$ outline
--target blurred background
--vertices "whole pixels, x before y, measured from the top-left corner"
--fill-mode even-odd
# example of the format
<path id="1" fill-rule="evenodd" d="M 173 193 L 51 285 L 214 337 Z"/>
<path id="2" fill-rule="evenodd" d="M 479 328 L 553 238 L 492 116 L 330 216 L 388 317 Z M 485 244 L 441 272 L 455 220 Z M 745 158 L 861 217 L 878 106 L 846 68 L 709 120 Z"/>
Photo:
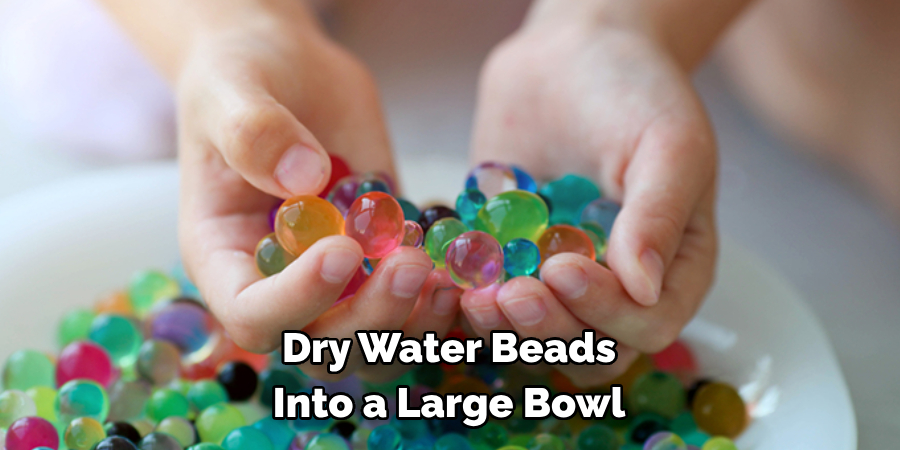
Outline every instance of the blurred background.
<path id="1" fill-rule="evenodd" d="M 721 49 L 698 72 L 695 79 L 716 129 L 721 154 L 719 217 L 722 234 L 757 253 L 782 273 L 798 288 L 828 330 L 848 382 L 858 418 L 860 449 L 893 448 L 900 433 L 900 353 L 895 346 L 900 337 L 900 227 L 884 201 L 856 181 L 860 179 L 773 132 L 742 101 L 722 62 L 725 49 Z M 174 153 L 174 117 L 170 90 L 100 9 L 88 0 L 0 0 L 0 200 L 46 183 L 100 170 L 171 157 Z M 482 2 L 475 0 L 444 2 L 393 0 L 327 8 L 321 14 L 336 36 L 368 62 L 380 84 L 401 171 L 417 161 L 465 167 L 480 64 L 492 47 L 519 25 L 528 5 L 528 1 Z"/>

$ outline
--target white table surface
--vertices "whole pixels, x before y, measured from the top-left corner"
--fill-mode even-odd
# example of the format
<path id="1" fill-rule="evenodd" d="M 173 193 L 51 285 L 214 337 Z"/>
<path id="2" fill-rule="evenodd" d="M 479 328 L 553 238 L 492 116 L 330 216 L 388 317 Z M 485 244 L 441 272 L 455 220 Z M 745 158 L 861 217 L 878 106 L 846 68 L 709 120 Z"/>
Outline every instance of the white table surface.
<path id="1" fill-rule="evenodd" d="M 696 81 L 714 121 L 722 153 L 719 216 L 722 233 L 761 256 L 796 286 L 826 326 L 848 382 L 857 417 L 860 449 L 894 448 L 900 432 L 900 384 L 896 374 L 900 372 L 900 257 L 900 232 L 868 197 L 834 170 L 792 151 L 791 147 L 768 133 L 733 97 L 719 72 L 712 64 L 699 72 Z M 407 162 L 422 158 L 464 165 L 479 63 L 493 43 L 513 29 L 521 16 L 523 1 L 489 2 L 462 0 L 451 2 L 420 2 L 413 0 L 392 0 L 378 4 L 354 2 L 356 9 L 332 21 L 338 33 L 371 64 L 382 87 L 390 125 L 401 167 Z M 79 172 L 94 170 L 108 164 L 80 161 L 47 149 L 29 148 L 0 123 L 0 197 Z"/>

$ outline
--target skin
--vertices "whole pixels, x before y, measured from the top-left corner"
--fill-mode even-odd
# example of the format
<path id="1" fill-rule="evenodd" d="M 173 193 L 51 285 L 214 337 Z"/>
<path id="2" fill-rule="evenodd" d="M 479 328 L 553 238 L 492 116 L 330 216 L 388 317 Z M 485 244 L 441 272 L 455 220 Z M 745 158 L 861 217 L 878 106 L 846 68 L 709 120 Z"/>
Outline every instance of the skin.
<path id="1" fill-rule="evenodd" d="M 407 335 L 445 334 L 460 315 L 472 331 L 485 336 L 492 329 L 513 329 L 523 336 L 572 338 L 588 327 L 618 340 L 619 361 L 611 366 L 575 366 L 562 368 L 578 385 L 596 384 L 623 371 L 639 351 L 658 351 L 670 343 L 698 308 L 712 280 L 717 244 L 714 217 L 716 147 L 709 124 L 688 75 L 745 2 L 685 0 L 564 2 L 537 1 L 522 29 L 497 47 L 484 66 L 472 146 L 472 161 L 496 160 L 515 162 L 542 178 L 575 171 L 598 179 L 605 192 L 625 204 L 609 242 L 608 269 L 577 255 L 561 254 L 543 263 L 540 281 L 526 277 L 465 295 L 419 250 L 402 247 L 385 258 L 354 297 L 333 305 L 363 258 L 360 245 L 341 235 L 320 240 L 279 275 L 264 279 L 256 271 L 253 253 L 257 241 L 269 232 L 265 216 L 273 205 L 294 195 L 319 193 L 331 173 L 326 151 L 343 157 L 355 171 L 382 170 L 393 174 L 390 148 L 376 88 L 365 66 L 327 37 L 303 3 L 295 0 L 157 0 L 151 1 L 103 0 L 176 88 L 182 192 L 179 234 L 186 267 L 212 310 L 238 345 L 261 353 L 278 347 L 281 329 L 303 329 L 313 337 L 352 337 L 358 329 L 403 329 Z M 379 381 L 395 376 L 407 367 L 366 366 L 356 352 L 343 375 L 356 371 L 364 379 Z M 312 377 L 328 379 L 324 366 L 301 367 Z"/>

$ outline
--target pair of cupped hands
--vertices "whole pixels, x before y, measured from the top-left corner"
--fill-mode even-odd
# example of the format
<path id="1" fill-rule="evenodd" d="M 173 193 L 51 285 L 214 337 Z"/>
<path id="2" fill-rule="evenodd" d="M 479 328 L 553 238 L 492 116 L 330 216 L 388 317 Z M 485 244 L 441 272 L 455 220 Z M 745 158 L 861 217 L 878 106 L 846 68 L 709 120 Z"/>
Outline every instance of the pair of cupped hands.
<path id="1" fill-rule="evenodd" d="M 717 250 L 714 206 L 717 153 L 710 125 L 685 68 L 658 39 L 639 31 L 576 21 L 561 25 L 552 18 L 529 18 L 519 31 L 497 46 L 487 59 L 482 72 L 471 149 L 472 163 L 494 160 L 517 164 L 541 180 L 573 171 L 597 180 L 605 194 L 624 204 L 608 242 L 608 269 L 578 254 L 559 254 L 542 263 L 539 279 L 522 276 L 482 290 L 462 291 L 421 250 L 403 246 L 384 258 L 353 298 L 334 304 L 363 259 L 361 247 L 348 236 L 332 236 L 319 241 L 281 273 L 265 279 L 255 270 L 254 247 L 268 231 L 267 215 L 273 206 L 294 195 L 320 193 L 330 178 L 329 152 L 346 160 L 355 172 L 382 171 L 395 175 L 391 149 L 375 82 L 361 62 L 315 27 L 298 27 L 276 21 L 208 36 L 184 61 L 176 82 L 182 186 L 180 237 L 186 268 L 212 310 L 238 345 L 260 353 L 279 348 L 282 330 L 303 330 L 312 337 L 355 338 L 356 330 L 403 330 L 406 335 L 420 337 L 428 330 L 442 336 L 459 323 L 470 332 L 488 339 L 491 329 L 514 330 L 521 337 L 572 339 L 588 328 L 617 340 L 618 360 L 613 364 L 556 366 L 579 387 L 598 385 L 622 373 L 640 352 L 657 352 L 672 342 L 699 307 L 712 281 Z M 346 370 L 370 381 L 384 381 L 409 368 L 402 365 L 366 365 L 356 345 Z M 325 365 L 300 366 L 311 377 L 331 380 Z"/>

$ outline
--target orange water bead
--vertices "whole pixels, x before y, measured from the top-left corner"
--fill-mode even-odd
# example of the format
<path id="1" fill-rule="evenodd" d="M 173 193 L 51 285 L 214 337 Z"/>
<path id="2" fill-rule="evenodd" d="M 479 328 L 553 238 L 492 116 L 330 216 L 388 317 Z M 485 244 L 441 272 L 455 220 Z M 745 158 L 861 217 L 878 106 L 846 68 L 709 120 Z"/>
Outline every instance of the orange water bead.
<path id="1" fill-rule="evenodd" d="M 559 253 L 573 253 L 580 254 L 594 260 L 596 256 L 595 247 L 589 236 L 582 230 L 576 227 L 569 225 L 555 225 L 546 229 L 541 235 L 536 243 L 540 251 L 542 262 Z"/>
<path id="2" fill-rule="evenodd" d="M 730 385 L 718 382 L 711 382 L 699 388 L 693 398 L 692 405 L 692 413 L 699 428 L 712 435 L 718 435 L 733 438 L 737 437 L 745 427 L 747 423 L 747 414 L 745 405 L 739 393 Z"/>
<path id="3" fill-rule="evenodd" d="M 344 227 L 344 218 L 338 209 L 328 201 L 315 196 L 301 195 L 288 200 L 280 207 L 276 216 L 275 231 L 278 241 L 285 250 L 295 256 L 299 256 L 320 239 L 329 236 L 342 234 Z"/>
<path id="4" fill-rule="evenodd" d="M 485 382 L 478 378 L 462 374 L 456 374 L 446 377 L 443 383 L 437 388 L 437 392 L 443 395 L 458 393 L 467 394 L 471 393 L 482 394 L 491 394 L 492 390 Z"/>
<path id="5" fill-rule="evenodd" d="M 135 314 L 130 301 L 128 295 L 125 291 L 117 291 L 97 301 L 94 306 L 94 311 L 98 314 L 115 314 L 129 316 Z"/>

